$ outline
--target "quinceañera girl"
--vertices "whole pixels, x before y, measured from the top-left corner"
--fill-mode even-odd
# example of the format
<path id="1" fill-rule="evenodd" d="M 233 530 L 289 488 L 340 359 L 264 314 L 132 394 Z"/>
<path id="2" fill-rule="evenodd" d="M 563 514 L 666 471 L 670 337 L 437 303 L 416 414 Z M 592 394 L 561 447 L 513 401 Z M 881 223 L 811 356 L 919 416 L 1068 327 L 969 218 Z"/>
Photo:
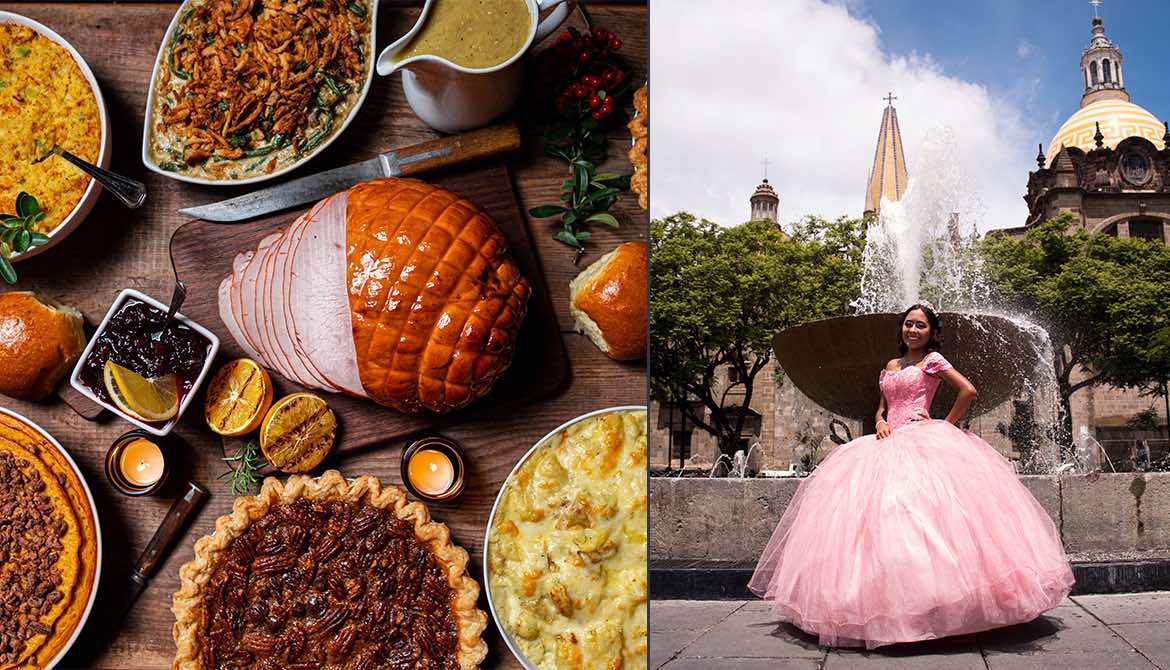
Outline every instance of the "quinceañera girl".
<path id="1" fill-rule="evenodd" d="M 749 585 L 783 619 L 818 637 L 822 646 L 877 646 L 970 633 L 1029 621 L 1063 601 L 1074 581 L 1055 525 L 1040 505 L 1018 480 L 1009 462 L 986 442 L 954 425 L 971 405 L 977 390 L 939 353 L 941 324 L 930 306 L 914 305 L 902 315 L 899 340 L 900 358 L 890 360 L 879 379 L 882 398 L 877 411 L 877 431 L 837 448 L 799 487 L 761 557 Z M 932 420 L 927 412 L 941 380 L 955 387 L 959 395 L 945 420 Z"/>

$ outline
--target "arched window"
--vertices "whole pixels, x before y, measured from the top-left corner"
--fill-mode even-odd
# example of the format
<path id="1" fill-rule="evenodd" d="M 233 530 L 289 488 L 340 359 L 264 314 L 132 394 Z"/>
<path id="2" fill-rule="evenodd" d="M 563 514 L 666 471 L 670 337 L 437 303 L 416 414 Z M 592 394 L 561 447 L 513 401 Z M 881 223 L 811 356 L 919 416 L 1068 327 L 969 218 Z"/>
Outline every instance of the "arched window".
<path id="1" fill-rule="evenodd" d="M 1110 60 L 1106 58 L 1102 60 L 1103 70 L 1103 79 L 1105 83 L 1112 83 L 1112 74 Z"/>
<path id="2" fill-rule="evenodd" d="M 1091 85 L 1096 85 L 1098 82 L 1098 72 L 1097 63 L 1094 61 L 1090 63 L 1090 71 Z"/>

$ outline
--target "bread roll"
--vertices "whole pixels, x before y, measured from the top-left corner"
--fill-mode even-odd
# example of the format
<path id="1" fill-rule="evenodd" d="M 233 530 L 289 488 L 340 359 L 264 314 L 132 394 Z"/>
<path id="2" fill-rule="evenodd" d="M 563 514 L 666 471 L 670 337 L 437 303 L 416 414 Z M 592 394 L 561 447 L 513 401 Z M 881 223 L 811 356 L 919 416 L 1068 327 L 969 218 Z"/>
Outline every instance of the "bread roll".
<path id="1" fill-rule="evenodd" d="M 645 242 L 629 242 L 621 245 L 586 268 L 570 283 L 571 309 L 578 331 L 584 333 L 607 355 L 616 360 L 632 360 L 645 358 L 647 336 L 647 248 Z"/>
<path id="2" fill-rule="evenodd" d="M 47 304 L 28 291 L 0 292 L 0 394 L 24 400 L 38 400 L 49 394 L 66 374 L 70 372 L 86 345 L 82 314 L 75 309 Z"/>

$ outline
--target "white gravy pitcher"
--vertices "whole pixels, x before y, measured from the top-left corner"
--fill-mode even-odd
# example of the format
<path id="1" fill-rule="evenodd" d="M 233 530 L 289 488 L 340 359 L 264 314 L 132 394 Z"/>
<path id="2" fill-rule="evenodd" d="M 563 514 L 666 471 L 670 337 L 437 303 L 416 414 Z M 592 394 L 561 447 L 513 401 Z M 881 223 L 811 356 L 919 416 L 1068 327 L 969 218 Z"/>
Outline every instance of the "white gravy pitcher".
<path id="1" fill-rule="evenodd" d="M 447 133 L 459 132 L 486 125 L 507 111 L 514 103 L 520 91 L 523 78 L 523 58 L 532 46 L 546 37 L 564 22 L 573 8 L 574 0 L 523 0 L 530 12 L 530 25 L 527 38 L 520 49 L 506 61 L 489 68 L 467 68 L 435 55 L 418 55 L 398 61 L 395 57 L 416 36 L 426 23 L 437 0 L 426 0 L 420 16 L 410 31 L 384 49 L 378 56 L 375 68 L 379 75 L 388 75 L 401 68 L 405 96 L 415 114 L 428 125 L 436 130 Z M 539 19 L 543 12 L 548 12 L 544 19 Z M 459 0 L 441 0 L 445 2 L 455 2 Z"/>

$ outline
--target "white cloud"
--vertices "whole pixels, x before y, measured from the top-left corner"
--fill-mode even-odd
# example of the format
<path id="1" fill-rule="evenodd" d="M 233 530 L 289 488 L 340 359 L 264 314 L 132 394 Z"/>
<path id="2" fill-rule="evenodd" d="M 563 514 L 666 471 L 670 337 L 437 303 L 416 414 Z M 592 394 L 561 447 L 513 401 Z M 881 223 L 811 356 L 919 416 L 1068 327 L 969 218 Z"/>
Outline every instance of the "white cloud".
<path id="1" fill-rule="evenodd" d="M 1021 39 L 1017 46 L 1016 53 L 1019 58 L 1026 58 L 1031 56 L 1035 49 L 1034 45 L 1025 39 Z"/>
<path id="2" fill-rule="evenodd" d="M 1037 142 L 1049 140 L 1048 135 L 1027 126 L 1013 101 L 994 99 L 985 86 L 948 76 L 928 54 L 891 55 L 882 51 L 879 27 L 849 14 L 846 3 L 815 0 L 746 0 L 732 5 L 716 0 L 689 0 L 685 4 L 656 0 L 651 9 L 651 214 L 657 218 L 685 210 L 729 226 L 744 221 L 749 213 L 748 199 L 761 177 L 763 155 L 767 153 L 769 179 L 781 197 L 781 221 L 788 223 L 811 213 L 827 216 L 860 215 L 886 93 L 893 90 L 912 181 L 916 154 L 929 130 L 950 127 L 957 138 L 956 154 L 980 195 L 987 217 L 979 229 L 1022 225 L 1027 213 L 1022 199 Z"/>

